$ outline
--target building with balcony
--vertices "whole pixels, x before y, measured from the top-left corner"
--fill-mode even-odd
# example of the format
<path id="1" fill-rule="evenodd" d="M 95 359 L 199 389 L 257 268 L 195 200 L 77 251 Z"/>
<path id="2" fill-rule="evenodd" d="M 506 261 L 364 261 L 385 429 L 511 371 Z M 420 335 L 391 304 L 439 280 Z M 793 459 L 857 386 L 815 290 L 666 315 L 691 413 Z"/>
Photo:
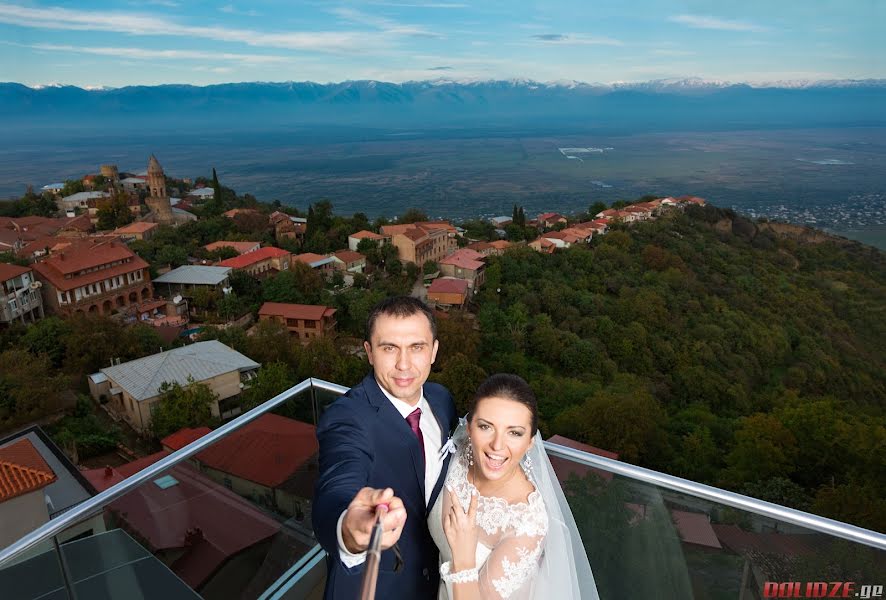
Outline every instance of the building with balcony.
<path id="1" fill-rule="evenodd" d="M 391 238 L 391 242 L 398 250 L 398 257 L 401 261 L 408 262 L 421 266 L 428 261 L 438 262 L 457 248 L 456 237 L 457 233 L 454 227 L 447 222 L 419 222 L 419 223 L 382 226 L 381 233 Z"/>
<path id="2" fill-rule="evenodd" d="M 42 284 L 35 279 L 33 270 L 29 267 L 0 263 L 0 317 L 0 327 L 6 327 L 15 320 L 24 324 L 33 322 L 44 317 L 42 297 L 40 290 Z"/>
<path id="3" fill-rule="evenodd" d="M 106 367 L 88 377 L 88 382 L 91 394 L 96 400 L 107 399 L 107 407 L 139 432 L 149 432 L 151 427 L 152 407 L 162 400 L 161 388 L 164 383 L 188 386 L 192 381 L 206 384 L 217 397 L 210 407 L 212 416 L 226 418 L 240 413 L 238 398 L 243 388 L 255 375 L 260 365 L 242 354 L 215 340 L 188 345 L 124 363 Z"/>
<path id="4" fill-rule="evenodd" d="M 290 267 L 291 253 L 276 247 L 265 247 L 219 262 L 217 265 L 246 273 L 255 278 L 264 278 L 283 271 L 288 271 Z"/>
<path id="5" fill-rule="evenodd" d="M 179 294 L 187 298 L 192 298 L 196 290 L 202 288 L 221 295 L 226 289 L 230 288 L 230 275 L 232 271 L 231 267 L 188 265 L 184 265 L 168 272 L 156 278 L 153 282 L 159 294 L 167 298 L 171 298 Z"/>
<path id="6" fill-rule="evenodd" d="M 315 338 L 327 336 L 334 333 L 336 324 L 334 317 L 336 309 L 325 306 L 270 302 L 265 302 L 259 310 L 259 321 L 275 321 L 285 326 L 291 335 L 305 343 Z"/>
<path id="7" fill-rule="evenodd" d="M 334 270 L 335 261 L 334 257 L 321 255 L 314 253 L 302 253 L 292 257 L 293 263 L 298 262 L 306 265 L 312 269 L 316 270 L 326 277 L 331 276 Z"/>
<path id="8" fill-rule="evenodd" d="M 117 310 L 124 310 L 132 304 L 148 301 L 153 298 L 153 288 L 150 278 L 148 264 L 117 239 L 104 237 L 76 240 L 62 250 L 54 252 L 33 266 L 37 278 L 43 285 L 43 300 L 48 311 L 64 316 L 70 316 L 76 313 L 90 313 L 108 315 Z"/>

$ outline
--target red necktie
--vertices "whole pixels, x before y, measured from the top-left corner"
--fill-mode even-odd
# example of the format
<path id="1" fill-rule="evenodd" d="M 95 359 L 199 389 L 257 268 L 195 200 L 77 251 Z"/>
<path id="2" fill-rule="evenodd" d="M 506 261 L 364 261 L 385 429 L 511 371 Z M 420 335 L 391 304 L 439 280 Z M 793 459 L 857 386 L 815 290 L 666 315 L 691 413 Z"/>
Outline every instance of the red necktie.
<path id="1" fill-rule="evenodd" d="M 423 435 L 419 426 L 421 414 L 421 408 L 417 408 L 405 418 L 419 442 L 422 458 L 424 464 L 424 446 Z"/>

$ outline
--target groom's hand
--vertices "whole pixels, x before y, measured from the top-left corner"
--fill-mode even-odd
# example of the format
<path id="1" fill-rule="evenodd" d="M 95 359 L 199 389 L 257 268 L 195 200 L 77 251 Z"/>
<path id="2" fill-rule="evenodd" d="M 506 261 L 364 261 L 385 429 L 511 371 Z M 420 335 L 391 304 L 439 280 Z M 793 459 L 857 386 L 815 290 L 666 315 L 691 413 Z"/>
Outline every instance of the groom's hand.
<path id="1" fill-rule="evenodd" d="M 382 550 L 388 549 L 398 541 L 407 517 L 405 508 L 401 499 L 395 496 L 392 488 L 378 489 L 364 487 L 357 494 L 349 505 L 342 523 L 342 540 L 349 552 L 356 554 L 365 551 L 368 546 L 372 529 L 376 520 L 376 509 L 379 505 L 388 504 L 388 511 L 382 518 L 383 533 L 381 544 Z"/>

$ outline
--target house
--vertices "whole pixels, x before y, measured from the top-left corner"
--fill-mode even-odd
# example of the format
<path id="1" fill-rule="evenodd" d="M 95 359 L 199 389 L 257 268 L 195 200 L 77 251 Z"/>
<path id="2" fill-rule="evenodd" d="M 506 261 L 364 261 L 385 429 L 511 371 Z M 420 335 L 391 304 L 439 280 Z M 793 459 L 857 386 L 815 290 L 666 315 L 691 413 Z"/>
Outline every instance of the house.
<path id="1" fill-rule="evenodd" d="M 282 525 L 233 491 L 208 477 L 189 463 L 180 463 L 157 478 L 135 488 L 123 496 L 110 502 L 106 510 L 110 519 L 135 536 L 154 556 L 165 564 L 193 590 L 199 591 L 205 597 L 225 597 L 233 589 L 242 590 L 247 588 L 257 568 L 265 559 Z M 102 491 L 169 455 L 163 451 L 115 468 L 108 467 L 86 471 L 84 475 Z"/>
<path id="2" fill-rule="evenodd" d="M 244 241 L 215 241 L 202 247 L 208 252 L 212 252 L 224 247 L 231 248 L 241 255 L 258 250 L 261 246 L 260 242 Z"/>
<path id="3" fill-rule="evenodd" d="M 293 262 L 299 262 L 304 264 L 313 269 L 320 271 L 324 276 L 329 277 L 333 272 L 335 263 L 335 259 L 330 256 L 325 256 L 314 253 L 302 253 L 292 257 Z"/>
<path id="4" fill-rule="evenodd" d="M 420 222 L 411 224 L 389 225 L 381 226 L 381 234 L 391 237 L 391 242 L 398 250 L 398 257 L 401 261 L 408 262 L 421 266 L 428 261 L 438 262 L 444 257 L 456 249 L 457 245 L 456 238 L 457 232 L 450 223 L 442 222 Z"/>
<path id="5" fill-rule="evenodd" d="M 307 221 L 305 218 L 292 216 L 280 211 L 276 211 L 269 215 L 269 223 L 274 227 L 275 237 L 276 240 L 285 239 L 293 239 L 303 244 L 307 230 Z"/>
<path id="6" fill-rule="evenodd" d="M 489 221 L 493 224 L 496 229 L 503 229 L 509 225 L 513 223 L 512 217 L 504 216 L 491 217 Z"/>
<path id="7" fill-rule="evenodd" d="M 191 190 L 186 195 L 192 197 L 200 201 L 205 201 L 214 198 L 214 189 L 211 187 L 202 187 Z"/>
<path id="8" fill-rule="evenodd" d="M 684 195 L 677 198 L 678 204 L 683 205 L 689 205 L 706 206 L 706 200 L 702 198 L 688 195 Z"/>
<path id="9" fill-rule="evenodd" d="M 367 230 L 362 230 L 348 236 L 348 246 L 351 251 L 357 251 L 359 243 L 364 239 L 368 239 L 374 241 L 376 245 L 380 246 L 391 241 L 390 236 L 378 234 Z"/>
<path id="10" fill-rule="evenodd" d="M 491 254 L 498 255 L 503 254 L 505 250 L 513 246 L 511 242 L 504 240 L 497 240 L 489 243 L 493 248 Z"/>
<path id="11" fill-rule="evenodd" d="M 230 275 L 232 271 L 231 267 L 188 265 L 184 265 L 166 273 L 154 280 L 155 287 L 164 297 L 170 298 L 178 294 L 188 298 L 193 298 L 194 292 L 201 287 L 220 295 L 230 288 Z"/>
<path id="12" fill-rule="evenodd" d="M 85 191 L 76 193 L 61 199 L 61 204 L 60 208 L 64 209 L 67 213 L 72 213 L 77 209 L 84 211 L 88 211 L 90 207 L 94 208 L 96 199 L 97 200 L 110 198 L 110 193 L 99 191 Z"/>
<path id="13" fill-rule="evenodd" d="M 358 252 L 347 250 L 342 250 L 331 255 L 334 260 L 333 267 L 336 270 L 340 270 L 353 273 L 363 273 L 366 267 L 366 257 Z"/>
<path id="14" fill-rule="evenodd" d="M 53 183 L 42 186 L 40 189 L 42 193 L 49 192 L 53 194 L 58 194 L 64 189 L 65 183 Z"/>
<path id="15" fill-rule="evenodd" d="M 567 459 L 549 455 L 552 466 L 559 481 L 564 484 L 572 475 L 582 479 L 592 472 L 605 481 L 613 480 L 613 474 L 607 470 L 598 469 Z M 619 460 L 619 454 L 582 443 L 560 435 L 552 435 L 547 441 L 551 443 L 613 460 Z"/>
<path id="16" fill-rule="evenodd" d="M 153 407 L 162 399 L 161 386 L 165 383 L 186 386 L 192 381 L 206 384 L 217 397 L 210 406 L 211 414 L 216 417 L 226 418 L 240 414 L 238 398 L 244 384 L 253 378 L 260 365 L 242 354 L 216 340 L 188 345 L 124 363 L 103 368 L 88 377 L 90 392 L 96 400 L 107 399 L 107 407 L 140 432 L 150 432 Z"/>
<path id="17" fill-rule="evenodd" d="M 43 285 L 43 297 L 45 305 L 49 312 L 67 316 L 77 313 L 93 313 L 107 315 L 116 310 L 122 310 L 134 303 L 149 301 L 154 295 L 149 273 L 149 265 L 116 238 L 101 237 L 73 241 L 62 250 L 53 253 L 33 266 L 37 278 Z"/>
<path id="18" fill-rule="evenodd" d="M 443 275 L 460 279 L 467 281 L 469 288 L 475 290 L 485 282 L 485 264 L 481 254 L 473 250 L 463 248 L 446 257 L 439 261 L 440 269 Z"/>
<path id="19" fill-rule="evenodd" d="M 120 236 L 122 240 L 126 241 L 137 240 L 149 241 L 153 236 L 158 226 L 158 223 L 144 222 L 135 222 L 116 229 L 111 234 Z"/>
<path id="20" fill-rule="evenodd" d="M 565 245 L 559 246 L 553 241 L 543 237 L 539 237 L 527 245 L 538 252 L 546 254 L 553 254 L 554 251 L 560 247 L 565 247 Z"/>
<path id="21" fill-rule="evenodd" d="M 218 266 L 231 268 L 236 271 L 241 271 L 257 278 L 263 278 L 279 272 L 289 270 L 291 261 L 291 253 L 282 249 L 268 246 L 219 262 Z"/>
<path id="22" fill-rule="evenodd" d="M 538 215 L 536 222 L 538 228 L 546 229 L 553 228 L 558 224 L 567 224 L 567 218 L 564 216 L 553 212 L 549 212 Z"/>
<path id="23" fill-rule="evenodd" d="M 194 456 L 192 460 L 201 473 L 239 495 L 274 511 L 307 523 L 310 523 L 313 488 L 318 474 L 317 463 L 318 445 L 315 426 L 273 413 L 266 413 Z M 204 428 L 181 430 L 160 441 L 163 447 L 171 451 L 177 450 L 209 432 Z"/>
<path id="24" fill-rule="evenodd" d="M 39 426 L 33 426 L 0 440 L 0 537 L 0 548 L 3 548 L 70 509 L 96 495 L 97 491 L 76 467 L 42 430 Z M 59 537 L 60 543 L 76 537 L 105 531 L 104 521 L 99 514 L 65 530 Z M 52 548 L 51 543 L 47 542 L 32 550 L 35 554 Z"/>
<path id="25" fill-rule="evenodd" d="M 448 277 L 441 277 L 433 281 L 427 291 L 428 301 L 445 306 L 463 306 L 467 300 L 469 293 L 469 288 L 467 280 Z"/>
<path id="26" fill-rule="evenodd" d="M 472 250 L 477 253 L 482 257 L 488 256 L 494 253 L 495 247 L 489 242 L 480 241 L 478 242 L 474 242 L 464 247 L 464 249 Z"/>
<path id="27" fill-rule="evenodd" d="M 0 328 L 8 327 L 13 321 L 18 320 L 23 324 L 32 323 L 39 319 L 44 317 L 43 303 L 40 291 L 41 283 L 36 280 L 32 268 L 4 263 L 0 263 L 0 316 Z"/>
<path id="28" fill-rule="evenodd" d="M 235 208 L 227 211 L 223 213 L 223 216 L 232 219 L 239 215 L 256 215 L 261 214 L 257 209 L 247 208 Z"/>
<path id="29" fill-rule="evenodd" d="M 327 336 L 334 333 L 336 324 L 334 317 L 336 309 L 320 305 L 310 305 L 270 302 L 265 302 L 259 310 L 259 321 L 275 321 L 285 326 L 291 335 L 305 343 L 314 338 Z"/>
<path id="30" fill-rule="evenodd" d="M 148 187 L 146 179 L 141 177 L 127 177 L 119 181 L 125 191 L 130 194 L 136 193 L 142 190 L 147 190 Z"/>

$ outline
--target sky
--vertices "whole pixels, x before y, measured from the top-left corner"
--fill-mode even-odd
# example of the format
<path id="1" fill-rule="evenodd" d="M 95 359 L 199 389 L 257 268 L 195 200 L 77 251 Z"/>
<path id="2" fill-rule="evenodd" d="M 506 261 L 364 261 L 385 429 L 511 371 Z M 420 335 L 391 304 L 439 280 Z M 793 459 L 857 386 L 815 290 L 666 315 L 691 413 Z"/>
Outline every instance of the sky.
<path id="1" fill-rule="evenodd" d="M 198 85 L 250 81 L 315 81 L 320 83 L 369 79 L 394 82 L 441 79 L 530 79 L 542 82 L 572 80 L 594 83 L 632 82 L 692 77 L 720 81 L 759 83 L 801 80 L 886 78 L 886 37 L 880 30 L 886 22 L 886 0 L 745 0 L 741 1 L 585 0 L 508 1 L 428 0 L 303 1 L 285 0 L 152 0 L 105 2 L 100 0 L 52 1 L 0 0 L 0 80 L 34 86 L 57 83 L 89 87 L 184 83 Z"/>

